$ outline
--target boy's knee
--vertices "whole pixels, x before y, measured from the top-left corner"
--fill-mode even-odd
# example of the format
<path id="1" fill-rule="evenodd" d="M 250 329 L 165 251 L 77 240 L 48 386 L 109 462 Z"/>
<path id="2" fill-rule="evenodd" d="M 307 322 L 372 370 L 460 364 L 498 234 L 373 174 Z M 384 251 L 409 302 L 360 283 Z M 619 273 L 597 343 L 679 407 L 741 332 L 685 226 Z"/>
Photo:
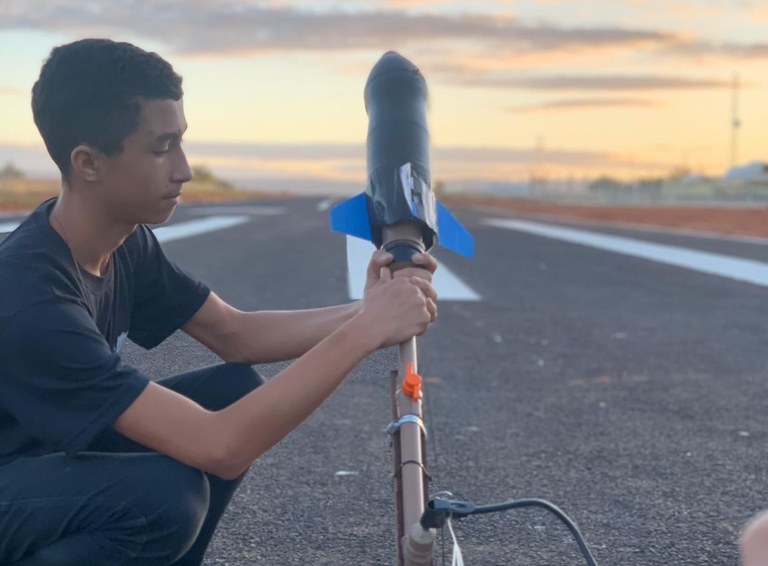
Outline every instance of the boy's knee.
<path id="1" fill-rule="evenodd" d="M 242 363 L 226 363 L 224 367 L 229 379 L 237 392 L 240 392 L 242 397 L 254 390 L 265 382 L 263 378 L 255 371 L 251 365 Z"/>
<path id="2" fill-rule="evenodd" d="M 234 363 L 226 363 L 216 367 L 218 368 L 207 377 L 205 387 L 198 390 L 198 394 L 202 397 L 201 404 L 210 410 L 220 410 L 234 403 L 264 383 L 264 379 L 248 364 Z"/>
<path id="3" fill-rule="evenodd" d="M 169 464 L 164 476 L 147 480 L 145 505 L 150 505 L 150 511 L 145 515 L 146 523 L 146 541 L 138 563 L 170 563 L 181 557 L 194 543 L 199 533 L 207 514 L 210 498 L 210 490 L 208 480 L 204 473 L 168 458 Z"/>
<path id="4" fill-rule="evenodd" d="M 740 538 L 740 547 L 742 563 L 743 566 L 765 566 L 768 562 L 768 511 L 764 511 L 751 519 L 745 528 Z"/>

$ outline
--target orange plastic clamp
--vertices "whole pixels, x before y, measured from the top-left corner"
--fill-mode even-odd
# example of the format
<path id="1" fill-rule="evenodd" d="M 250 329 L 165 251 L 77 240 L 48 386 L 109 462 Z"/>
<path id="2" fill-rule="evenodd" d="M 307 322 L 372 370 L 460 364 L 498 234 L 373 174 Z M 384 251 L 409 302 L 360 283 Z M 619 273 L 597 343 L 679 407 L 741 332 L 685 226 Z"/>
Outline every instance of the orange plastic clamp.
<path id="1" fill-rule="evenodd" d="M 422 383 L 422 379 L 420 375 L 414 371 L 414 366 L 413 362 L 408 362 L 406 369 L 406 374 L 402 383 L 402 391 L 404 395 L 410 398 L 414 401 L 418 401 L 421 395 Z"/>

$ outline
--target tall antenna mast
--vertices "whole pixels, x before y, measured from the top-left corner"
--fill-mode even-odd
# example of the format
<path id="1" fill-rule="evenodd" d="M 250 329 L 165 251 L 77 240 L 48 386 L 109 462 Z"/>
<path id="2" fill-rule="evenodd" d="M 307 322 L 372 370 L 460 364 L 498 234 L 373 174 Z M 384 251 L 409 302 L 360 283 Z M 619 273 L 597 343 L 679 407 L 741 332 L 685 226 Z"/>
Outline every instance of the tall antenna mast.
<path id="1" fill-rule="evenodd" d="M 741 126 L 740 110 L 739 105 L 740 78 L 738 73 L 733 75 L 732 90 L 732 111 L 730 165 L 732 169 L 738 163 L 738 131 Z"/>

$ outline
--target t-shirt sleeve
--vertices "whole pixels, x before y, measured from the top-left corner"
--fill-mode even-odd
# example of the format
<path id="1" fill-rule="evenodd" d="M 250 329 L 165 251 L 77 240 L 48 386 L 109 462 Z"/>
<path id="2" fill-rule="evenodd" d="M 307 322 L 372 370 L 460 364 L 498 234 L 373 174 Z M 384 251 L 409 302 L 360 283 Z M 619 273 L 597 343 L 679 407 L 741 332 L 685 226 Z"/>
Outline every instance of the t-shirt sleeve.
<path id="1" fill-rule="evenodd" d="M 147 349 L 152 348 L 160 343 L 186 323 L 201 307 L 210 294 L 210 289 L 204 284 L 192 278 L 167 258 L 153 233 L 146 226 L 138 226 L 134 245 L 139 257 L 134 262 L 134 292 L 129 339 Z"/>
<path id="2" fill-rule="evenodd" d="M 112 425 L 148 385 L 149 378 L 134 369 L 122 364 L 119 355 L 113 352 L 84 308 L 72 302 L 48 301 L 27 308 L 17 313 L 8 322 L 0 336 L 0 401 L 31 434 L 70 453 L 85 450 L 96 435 Z"/>

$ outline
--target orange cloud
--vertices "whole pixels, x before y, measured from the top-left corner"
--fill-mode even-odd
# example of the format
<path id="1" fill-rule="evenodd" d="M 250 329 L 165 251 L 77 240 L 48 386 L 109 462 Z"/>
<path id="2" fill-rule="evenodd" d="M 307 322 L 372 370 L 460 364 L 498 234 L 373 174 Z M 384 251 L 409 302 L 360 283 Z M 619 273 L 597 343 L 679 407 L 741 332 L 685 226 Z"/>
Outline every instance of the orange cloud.
<path id="1" fill-rule="evenodd" d="M 654 100 L 623 97 L 625 98 L 586 98 L 566 99 L 549 101 L 538 104 L 512 107 L 511 110 L 517 112 L 536 112 L 559 111 L 566 111 L 590 109 L 604 109 L 634 107 L 639 108 L 645 107 L 650 108 L 656 108 L 662 105 L 660 102 Z"/>
<path id="2" fill-rule="evenodd" d="M 753 60 L 768 59 L 768 43 L 746 43 L 724 42 L 713 42 L 698 40 L 691 40 L 665 46 L 660 50 L 664 53 L 688 58 L 703 59 L 732 59 Z"/>
<path id="3" fill-rule="evenodd" d="M 446 4 L 448 0 L 386 0 L 384 4 L 397 8 L 429 5 L 442 4 Z"/>
<path id="4" fill-rule="evenodd" d="M 258 54 L 270 51 L 294 52 L 361 51 L 388 48 L 393 45 L 420 45 L 444 42 L 472 42 L 478 45 L 491 45 L 500 51 L 553 51 L 577 48 L 581 46 L 636 45 L 641 42 L 664 43 L 674 38 L 660 31 L 610 26 L 581 28 L 542 24 L 526 25 L 513 17 L 478 13 L 447 14 L 441 13 L 415 14 L 394 10 L 359 11 L 327 10 L 310 10 L 284 5 L 270 6 L 240 2 L 208 2 L 204 0 L 167 0 L 162 3 L 162 17 L 158 17 L 158 5 L 146 3 L 115 2 L 99 4 L 97 10 L 89 3 L 74 4 L 63 11 L 58 0 L 38 0 L 33 11 L 28 6 L 28 0 L 4 0 L 0 5 L 0 29 L 27 29 L 78 33 L 131 34 L 159 41 L 185 54 Z"/>
<path id="5" fill-rule="evenodd" d="M 446 76 L 451 83 L 468 86 L 531 90 L 536 91 L 655 91 L 721 89 L 731 88 L 731 82 L 727 80 L 692 77 L 650 74 L 592 74 L 556 73 L 541 75 L 498 72 L 471 76 L 459 73 Z"/>
<path id="6" fill-rule="evenodd" d="M 309 174 L 313 176 L 342 181 L 363 183 L 365 176 L 365 147 L 361 144 L 224 144 L 208 142 L 188 142 L 188 151 L 191 161 L 204 163 L 219 168 L 256 172 L 275 178 Z M 495 180 L 518 176 L 521 171 L 528 171 L 535 163 L 543 163 L 553 170 L 572 170 L 587 171 L 594 170 L 645 169 L 659 165 L 653 163 L 643 162 L 607 152 L 550 148 L 544 152 L 535 148 L 469 147 L 438 146 L 432 149 L 433 168 L 445 179 L 452 179 L 472 177 L 489 180 Z"/>

